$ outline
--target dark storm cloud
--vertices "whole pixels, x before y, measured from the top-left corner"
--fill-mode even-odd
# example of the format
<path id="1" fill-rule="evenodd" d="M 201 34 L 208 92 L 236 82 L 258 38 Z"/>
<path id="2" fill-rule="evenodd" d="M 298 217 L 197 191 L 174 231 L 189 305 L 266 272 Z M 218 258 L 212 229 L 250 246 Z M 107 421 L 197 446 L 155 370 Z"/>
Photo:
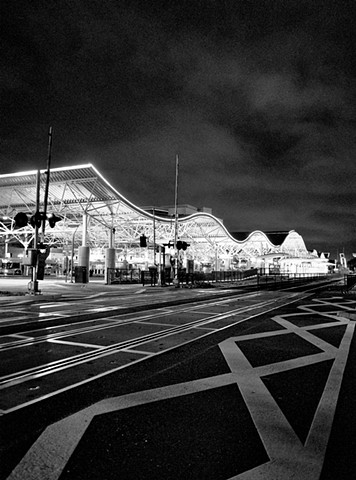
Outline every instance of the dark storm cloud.
<path id="1" fill-rule="evenodd" d="M 58 166 L 91 161 L 129 200 L 142 205 L 172 204 L 174 197 L 174 159 L 177 152 L 180 156 L 180 202 L 211 207 L 231 230 L 295 229 L 305 237 L 308 247 L 335 250 L 344 238 L 350 249 L 356 250 L 353 241 L 354 231 L 347 219 L 355 207 L 355 73 L 354 2 L 325 0 L 296 2 L 291 0 L 201 1 L 73 1 L 3 2 L 1 45 L 3 62 L 0 72 L 2 107 L 1 160 L 3 173 L 25 168 L 35 168 L 46 155 L 46 134 L 49 123 L 54 126 L 53 163 Z"/>

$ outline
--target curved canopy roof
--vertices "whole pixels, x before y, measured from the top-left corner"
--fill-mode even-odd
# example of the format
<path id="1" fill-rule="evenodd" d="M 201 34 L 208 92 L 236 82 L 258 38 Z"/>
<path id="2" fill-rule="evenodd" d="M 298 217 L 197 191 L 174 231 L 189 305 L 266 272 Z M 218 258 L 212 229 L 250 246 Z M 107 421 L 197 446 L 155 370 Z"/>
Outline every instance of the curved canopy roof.
<path id="1" fill-rule="evenodd" d="M 275 246 L 281 246 L 289 234 L 289 232 L 284 232 L 280 231 L 282 232 L 264 232 L 270 242 Z M 253 232 L 231 232 L 231 234 L 236 240 L 241 241 L 246 241 L 251 236 Z"/>
<path id="2" fill-rule="evenodd" d="M 151 243 L 163 244 L 173 240 L 175 232 L 175 218 L 155 216 L 132 203 L 115 189 L 91 163 L 83 165 L 51 169 L 49 181 L 47 213 L 54 213 L 63 219 L 52 229 L 47 224 L 43 241 L 60 246 L 74 240 L 74 232 L 79 232 L 75 237 L 76 243 L 81 244 L 80 233 L 83 229 L 83 217 L 87 226 L 86 243 L 93 247 L 108 247 L 113 238 L 112 245 L 117 248 L 123 245 L 134 248 L 139 245 L 139 237 L 144 233 Z M 302 237 L 294 231 L 264 233 L 260 231 L 244 234 L 229 233 L 221 221 L 211 214 L 202 212 L 178 218 L 177 237 L 190 243 L 195 255 L 200 250 L 227 255 L 256 255 L 276 251 L 290 251 L 294 254 L 305 255 L 307 251 Z M 27 247 L 33 238 L 34 230 L 29 224 L 19 229 L 15 228 L 14 216 L 19 212 L 24 212 L 30 217 L 36 212 L 36 193 L 40 192 L 39 210 L 44 211 L 44 199 L 47 175 L 47 170 L 41 170 L 39 175 L 40 179 L 39 190 L 36 185 L 37 171 L 0 175 L 0 234 L 8 239 L 15 239 Z"/>

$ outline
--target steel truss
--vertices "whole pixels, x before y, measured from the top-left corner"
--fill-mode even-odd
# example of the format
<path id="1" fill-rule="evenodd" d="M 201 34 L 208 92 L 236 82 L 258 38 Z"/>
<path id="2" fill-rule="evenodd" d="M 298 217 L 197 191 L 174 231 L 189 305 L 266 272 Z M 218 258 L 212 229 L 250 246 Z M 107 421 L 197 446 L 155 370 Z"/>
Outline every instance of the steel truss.
<path id="1" fill-rule="evenodd" d="M 51 245 L 60 247 L 70 244 L 73 240 L 76 246 L 83 244 L 83 218 L 86 218 L 86 227 L 85 244 L 91 247 L 104 249 L 110 246 L 128 251 L 138 250 L 139 246 L 139 238 L 143 233 L 148 239 L 149 246 L 153 246 L 154 237 L 157 245 L 163 245 L 174 240 L 175 226 L 174 218 L 155 216 L 133 204 L 119 193 L 91 164 L 71 167 L 51 169 L 47 211 L 63 218 L 53 229 L 47 226 L 42 241 Z M 213 263 L 218 258 L 224 258 L 228 261 L 250 261 L 258 256 L 270 253 L 283 253 L 295 256 L 306 256 L 308 252 L 301 236 L 295 231 L 290 231 L 281 245 L 274 245 L 262 231 L 255 231 L 242 241 L 236 240 L 227 230 L 221 221 L 211 214 L 199 212 L 178 219 L 177 238 L 190 244 L 186 256 L 200 262 Z M 7 242 L 19 242 L 26 249 L 30 246 L 34 236 L 34 229 L 29 225 L 17 230 L 13 219 L 18 212 L 25 212 L 29 217 L 35 213 L 36 205 L 36 171 L 7 175 L 0 175 L 0 236 Z M 43 208 L 46 171 L 40 170 L 40 212 Z"/>

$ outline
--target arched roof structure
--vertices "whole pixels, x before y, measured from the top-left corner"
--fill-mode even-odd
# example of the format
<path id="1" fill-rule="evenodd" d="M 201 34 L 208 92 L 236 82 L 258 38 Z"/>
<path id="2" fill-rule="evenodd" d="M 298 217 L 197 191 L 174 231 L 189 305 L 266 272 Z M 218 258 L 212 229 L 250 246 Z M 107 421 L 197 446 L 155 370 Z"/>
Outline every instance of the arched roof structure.
<path id="1" fill-rule="evenodd" d="M 81 244 L 81 232 L 86 224 L 86 244 L 91 247 L 102 248 L 108 247 L 113 238 L 113 247 L 138 248 L 139 238 L 144 233 L 149 240 L 149 244 L 163 244 L 173 240 L 175 235 L 175 219 L 171 217 L 162 217 L 154 215 L 133 204 L 109 183 L 91 163 L 83 165 L 51 169 L 49 183 L 47 213 L 55 213 L 63 218 L 52 230 L 47 224 L 43 242 L 58 246 L 71 242 L 74 237 L 73 233 L 77 232 L 75 238 L 76 244 Z M 308 252 L 301 236 L 296 231 L 284 232 L 269 232 L 255 231 L 248 234 L 230 233 L 219 219 L 209 213 L 198 212 L 178 219 L 177 237 L 190 244 L 189 251 L 193 258 L 221 256 L 248 258 L 275 252 L 282 252 L 295 256 L 306 256 Z M 34 228 L 30 225 L 16 229 L 14 219 L 16 213 L 23 212 L 31 216 L 36 212 L 36 186 L 37 170 L 12 174 L 0 175 L 0 235 L 8 240 L 15 239 L 27 248 L 34 237 Z M 43 211 L 47 170 L 41 170 L 39 190 L 40 194 L 40 211 Z"/>

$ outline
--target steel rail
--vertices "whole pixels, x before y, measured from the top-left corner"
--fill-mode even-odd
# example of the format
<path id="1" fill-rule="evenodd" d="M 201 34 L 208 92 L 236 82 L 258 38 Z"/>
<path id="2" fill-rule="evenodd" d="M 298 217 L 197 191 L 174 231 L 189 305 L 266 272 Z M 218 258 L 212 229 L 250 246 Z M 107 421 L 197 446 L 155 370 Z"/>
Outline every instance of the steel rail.
<path id="1" fill-rule="evenodd" d="M 124 324 L 134 323 L 139 321 L 137 318 L 120 321 L 119 325 L 117 320 L 102 325 L 98 325 L 91 327 L 86 327 L 74 329 L 67 332 L 59 332 L 51 334 L 47 334 L 39 337 L 32 337 L 29 339 L 20 339 L 0 345 L 0 353 L 9 349 L 23 346 L 27 346 L 49 340 L 77 334 L 87 333 Z M 191 303 L 182 305 L 181 308 L 166 314 L 171 315 L 178 312 L 183 312 L 191 310 L 193 308 L 199 308 L 208 305 L 219 303 L 228 303 L 234 301 L 237 299 L 248 299 L 249 297 L 259 295 L 259 292 L 253 292 L 251 293 L 244 293 L 227 298 L 220 299 L 214 299 L 208 300 L 204 303 L 193 301 Z M 63 328 L 77 324 L 82 324 L 82 321 L 77 321 L 59 325 L 58 327 L 54 326 L 49 328 Z M 153 318 L 162 315 L 160 311 L 140 317 L 140 319 L 145 318 Z M 26 334 L 30 336 L 31 332 L 39 330 L 34 330 L 21 331 L 21 335 L 25 336 Z M 98 319 L 91 319 L 84 323 L 94 322 L 104 318 L 99 316 Z M 63 319 L 70 316 L 71 312 L 72 311 L 68 310 L 66 317 L 58 317 L 58 320 Z M 127 315 L 126 313 L 121 313 L 118 311 L 116 316 Z M 162 307 L 158 310 L 164 310 L 169 307 Z M 102 315 L 105 312 L 98 312 L 98 315 Z M 10 336 L 7 333 L 5 337 Z M 8 326 L 12 326 L 10 322 Z M 107 311 L 114 311 L 111 309 Z"/>
<path id="2" fill-rule="evenodd" d="M 263 301 L 256 304 L 242 307 L 200 319 L 194 321 L 155 332 L 111 345 L 100 348 L 90 352 L 86 352 L 75 356 L 59 360 L 43 365 L 0 377 L 0 390 L 29 380 L 77 366 L 86 362 L 98 359 L 121 351 L 129 348 L 133 348 L 152 341 L 160 339 L 198 327 L 202 327 L 221 319 L 238 314 L 250 312 L 275 304 L 274 309 L 289 303 L 287 300 L 296 301 L 303 297 L 300 295 L 292 294 L 283 299 L 276 299 L 275 298 Z M 279 300 L 284 301 L 283 305 L 276 305 Z M 136 320 L 131 323 L 141 323 Z M 235 325 L 233 323 L 227 326 Z"/>

